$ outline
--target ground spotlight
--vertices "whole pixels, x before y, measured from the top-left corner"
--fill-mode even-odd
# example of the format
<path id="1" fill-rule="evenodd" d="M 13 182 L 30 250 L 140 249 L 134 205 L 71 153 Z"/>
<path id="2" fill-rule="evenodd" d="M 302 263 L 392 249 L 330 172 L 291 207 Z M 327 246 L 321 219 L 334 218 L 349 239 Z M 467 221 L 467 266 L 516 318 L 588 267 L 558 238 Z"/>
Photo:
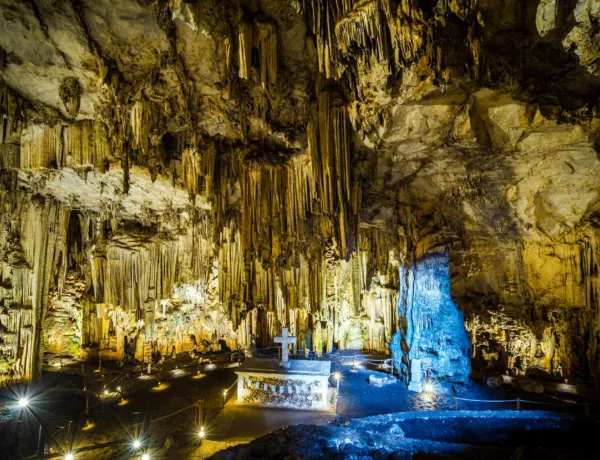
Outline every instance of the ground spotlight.
<path id="1" fill-rule="evenodd" d="M 150 456 L 147 454 L 143 454 L 141 458 L 143 459 L 141 460 L 150 460 Z"/>
<path id="2" fill-rule="evenodd" d="M 103 393 L 105 394 L 103 395 L 108 395 L 109 392 L 108 389 L 104 389 Z"/>
<path id="3" fill-rule="evenodd" d="M 434 391 L 434 387 L 433 383 L 429 382 L 426 382 L 423 387 L 424 391 L 427 393 L 433 393 Z"/>
<path id="4" fill-rule="evenodd" d="M 134 449 L 139 449 L 141 446 L 141 441 L 137 439 L 133 441 L 132 445 Z"/>
<path id="5" fill-rule="evenodd" d="M 120 393 L 121 389 L 121 386 L 117 386 L 116 390 L 117 388 L 117 392 L 118 390 Z"/>
<path id="6" fill-rule="evenodd" d="M 199 432 L 199 436 L 200 438 L 204 438 L 205 434 L 205 430 L 204 427 L 201 427 Z"/>
<path id="7" fill-rule="evenodd" d="M 24 408 L 25 408 L 28 406 L 29 402 L 28 398 L 24 397 L 21 397 L 18 402 L 19 407 Z"/>
<path id="8" fill-rule="evenodd" d="M 334 376 L 334 379 L 339 381 L 341 377 L 341 373 L 339 372 L 335 372 L 333 376 Z"/>
<path id="9" fill-rule="evenodd" d="M 66 453 L 65 460 L 74 460 L 74 455 L 72 453 L 68 453 L 67 455 Z"/>

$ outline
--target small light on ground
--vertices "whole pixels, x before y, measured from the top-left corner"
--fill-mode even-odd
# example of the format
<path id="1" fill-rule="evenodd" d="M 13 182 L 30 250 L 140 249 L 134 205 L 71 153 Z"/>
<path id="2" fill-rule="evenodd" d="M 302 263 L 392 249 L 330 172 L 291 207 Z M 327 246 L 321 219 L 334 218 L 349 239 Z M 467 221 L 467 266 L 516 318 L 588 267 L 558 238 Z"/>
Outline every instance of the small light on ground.
<path id="1" fill-rule="evenodd" d="M 137 439 L 133 441 L 132 445 L 134 449 L 139 449 L 141 446 L 141 442 Z"/>
<path id="2" fill-rule="evenodd" d="M 95 424 L 88 421 L 87 421 L 85 426 L 82 429 L 82 431 L 88 431 L 95 427 Z"/>
<path id="3" fill-rule="evenodd" d="M 24 408 L 28 406 L 29 402 L 28 398 L 22 397 L 24 398 L 20 398 L 18 402 L 19 406 L 19 407 Z"/>
<path id="4" fill-rule="evenodd" d="M 150 456 L 147 454 L 143 454 L 142 456 L 142 460 L 150 460 Z"/>
<path id="5" fill-rule="evenodd" d="M 108 395 L 109 392 L 108 389 L 104 389 L 103 393 L 105 394 L 103 395 Z"/>
<path id="6" fill-rule="evenodd" d="M 205 434 L 204 427 L 201 427 L 199 432 L 199 436 L 200 438 L 204 438 Z"/>
<path id="7" fill-rule="evenodd" d="M 434 386 L 432 383 L 428 382 L 424 384 L 423 388 L 426 393 L 433 393 L 434 391 Z"/>
<path id="8" fill-rule="evenodd" d="M 161 391 L 166 389 L 169 388 L 169 384 L 168 383 L 160 382 L 157 385 L 152 387 L 151 390 L 154 391 Z"/>
<path id="9" fill-rule="evenodd" d="M 340 380 L 341 376 L 340 372 L 335 372 L 333 376 L 334 376 L 335 380 Z"/>
<path id="10" fill-rule="evenodd" d="M 74 455 L 71 453 L 70 453 L 65 456 L 65 460 L 74 460 Z"/>
<path id="11" fill-rule="evenodd" d="M 116 390 L 117 388 L 117 392 L 118 390 L 120 392 L 122 388 L 120 387 L 122 386 L 117 386 Z"/>

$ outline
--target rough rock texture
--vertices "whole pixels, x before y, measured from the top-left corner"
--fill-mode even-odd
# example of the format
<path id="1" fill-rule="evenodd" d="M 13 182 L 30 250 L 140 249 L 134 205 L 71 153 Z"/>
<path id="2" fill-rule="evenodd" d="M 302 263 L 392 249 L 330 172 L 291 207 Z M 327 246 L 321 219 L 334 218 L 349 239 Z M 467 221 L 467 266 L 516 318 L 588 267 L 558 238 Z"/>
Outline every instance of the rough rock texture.
<path id="1" fill-rule="evenodd" d="M 400 271 L 401 284 L 399 306 L 400 325 L 399 330 L 393 337 L 390 347 L 395 359 L 395 365 L 402 376 L 408 377 L 411 359 L 420 359 L 422 368 L 426 370 L 429 378 L 446 378 L 452 381 L 464 383 L 468 381 L 471 373 L 469 355 L 470 341 L 465 329 L 463 315 L 451 298 L 447 253 L 431 253 L 406 268 L 402 267 Z"/>
<path id="2" fill-rule="evenodd" d="M 38 376 L 44 350 L 90 357 L 148 359 L 152 351 L 187 351 L 228 342 L 230 346 L 269 345 L 282 324 L 298 336 L 299 349 L 364 348 L 386 350 L 395 336 L 425 322 L 420 302 L 407 302 L 406 292 L 420 292 L 405 274 L 415 270 L 425 279 L 441 277 L 447 266 L 450 284 L 429 297 L 431 334 L 422 342 L 405 342 L 397 362 L 426 352 L 441 378 L 468 374 L 464 329 L 453 326 L 449 337 L 444 307 L 435 313 L 435 302 L 452 306 L 452 321 L 458 325 L 461 313 L 472 344 L 473 367 L 524 370 L 534 367 L 572 378 L 600 379 L 599 246 L 600 208 L 598 3 L 592 0 L 436 0 L 196 0 L 71 0 L 0 0 L 0 271 L 0 383 Z M 455 345 L 446 356 L 435 339 L 449 340 Z M 448 264 L 419 263 L 447 254 Z"/>

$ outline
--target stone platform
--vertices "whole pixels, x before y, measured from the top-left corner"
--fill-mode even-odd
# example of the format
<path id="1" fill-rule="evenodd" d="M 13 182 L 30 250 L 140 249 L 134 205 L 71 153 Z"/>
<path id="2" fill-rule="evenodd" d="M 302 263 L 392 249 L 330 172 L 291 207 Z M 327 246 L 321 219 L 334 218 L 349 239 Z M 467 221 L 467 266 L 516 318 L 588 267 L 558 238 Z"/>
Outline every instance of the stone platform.
<path id="1" fill-rule="evenodd" d="M 289 360 L 286 367 L 281 367 L 280 362 L 274 359 L 248 358 L 235 372 L 238 376 L 238 394 L 237 403 L 242 404 L 271 407 L 292 408 L 306 410 L 329 410 L 328 383 L 332 362 L 326 361 Z"/>

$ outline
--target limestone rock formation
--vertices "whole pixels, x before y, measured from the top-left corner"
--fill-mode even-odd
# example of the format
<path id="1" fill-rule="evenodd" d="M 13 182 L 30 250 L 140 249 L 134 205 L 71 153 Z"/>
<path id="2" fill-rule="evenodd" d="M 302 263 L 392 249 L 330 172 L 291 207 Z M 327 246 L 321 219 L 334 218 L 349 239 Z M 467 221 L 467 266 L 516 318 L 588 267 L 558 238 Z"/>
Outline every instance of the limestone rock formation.
<path id="1" fill-rule="evenodd" d="M 0 13 L 0 384 L 38 377 L 45 351 L 87 358 L 148 358 L 154 350 L 185 352 L 224 340 L 232 347 L 268 346 L 282 325 L 298 336 L 298 348 L 318 351 L 351 348 L 391 351 L 404 377 L 408 377 L 407 360 L 420 356 L 435 377 L 465 382 L 472 367 L 522 373 L 533 367 L 568 378 L 600 379 L 600 154 L 598 3 L 591 0 L 436 0 L 147 0 L 84 0 L 65 2 L 1 0 Z"/>

